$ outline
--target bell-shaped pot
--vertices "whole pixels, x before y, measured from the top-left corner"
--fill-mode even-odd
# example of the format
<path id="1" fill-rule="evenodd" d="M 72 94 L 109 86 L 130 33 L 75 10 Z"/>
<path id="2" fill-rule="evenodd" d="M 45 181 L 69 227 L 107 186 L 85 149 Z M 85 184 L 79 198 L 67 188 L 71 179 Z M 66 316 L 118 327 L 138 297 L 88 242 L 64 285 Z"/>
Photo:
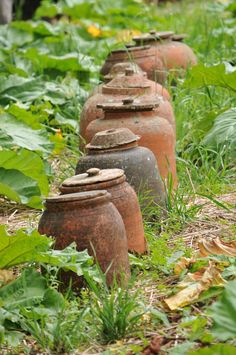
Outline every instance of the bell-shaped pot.
<path id="1" fill-rule="evenodd" d="M 106 277 L 108 285 L 111 285 L 115 277 L 119 280 L 124 274 L 127 281 L 130 275 L 127 246 L 127 240 L 123 221 L 118 211 L 111 201 L 111 195 L 106 191 L 89 191 L 87 192 L 77 193 L 52 197 L 47 199 L 45 204 L 46 208 L 40 220 L 38 229 L 40 233 L 56 238 L 55 249 L 63 249 L 75 241 L 78 251 L 83 251 L 87 249 L 89 254 L 95 257 L 104 273 L 107 272 Z M 72 279 L 72 289 L 78 291 L 82 284 L 81 279 L 74 273 L 61 271 L 60 276 L 64 286 L 68 286 Z"/>
<path id="2" fill-rule="evenodd" d="M 122 169 L 106 169 L 102 170 L 95 168 L 91 168 L 82 174 L 76 175 L 64 181 L 60 186 L 60 190 L 62 194 L 70 193 L 94 190 L 106 189 L 111 195 L 111 200 L 119 212 L 124 222 L 128 244 L 128 249 L 133 252 L 142 253 L 146 252 L 146 244 L 144 235 L 144 231 L 141 213 L 137 197 L 135 192 L 131 186 L 126 182 L 126 178 Z"/>
<path id="3" fill-rule="evenodd" d="M 170 31 L 162 32 L 157 32 L 154 30 L 146 34 L 139 36 L 135 36 L 133 39 L 136 45 L 140 46 L 143 45 L 150 45 L 154 49 L 157 60 L 161 60 L 163 64 L 165 71 L 172 72 L 174 76 L 183 76 L 183 75 L 187 68 L 197 64 L 197 59 L 191 48 L 181 41 L 184 39 L 183 35 L 174 35 L 174 33 Z"/>
<path id="4" fill-rule="evenodd" d="M 95 167 L 102 169 L 120 168 L 124 170 L 128 183 L 133 187 L 135 191 L 140 197 L 140 203 L 142 207 L 153 205 L 158 205 L 165 208 L 165 201 L 166 201 L 163 183 L 160 176 L 155 155 L 148 149 L 137 144 L 140 137 L 137 136 L 127 128 L 121 128 L 119 129 L 112 129 L 96 133 L 94 137 L 92 138 L 91 143 L 86 146 L 87 154 L 79 159 L 76 169 L 76 174 L 80 174 L 89 169 Z"/>
<path id="5" fill-rule="evenodd" d="M 133 69 L 126 68 L 124 75 L 118 75 L 108 83 L 102 86 L 101 92 L 89 98 L 85 103 L 80 116 L 80 135 L 82 139 L 80 146 L 81 150 L 83 147 L 83 138 L 85 138 L 85 131 L 90 122 L 99 118 L 103 118 L 103 110 L 96 105 L 106 102 L 117 100 L 119 101 L 128 97 L 141 97 L 142 95 L 146 95 L 156 97 L 159 99 L 159 104 L 157 108 L 157 115 L 167 119 L 172 125 L 175 133 L 175 119 L 172 107 L 170 102 L 162 97 L 166 90 L 159 84 L 147 79 L 146 75 L 143 73 L 135 73 Z"/>
<path id="6" fill-rule="evenodd" d="M 85 136 L 86 141 L 89 143 L 95 134 L 101 131 L 119 128 L 128 128 L 135 134 L 140 136 L 140 145 L 149 149 L 152 151 L 157 161 L 161 177 L 165 180 L 167 179 L 169 174 L 171 174 L 175 185 L 177 181 L 176 172 L 175 147 L 175 134 L 172 126 L 167 120 L 157 114 L 155 107 L 158 106 L 158 100 L 149 99 L 141 97 L 143 99 L 127 99 L 122 102 L 113 101 L 98 106 L 104 110 L 104 118 L 94 120 L 88 125 Z"/>
<path id="7" fill-rule="evenodd" d="M 132 46 L 124 49 L 117 50 L 113 50 L 108 56 L 101 70 L 101 75 L 107 75 L 111 69 L 114 64 L 128 61 L 132 63 L 136 63 L 144 72 L 146 72 L 149 79 L 161 84 L 165 83 L 166 75 L 162 61 L 156 57 L 156 53 L 154 48 L 150 46 L 142 46 L 136 47 Z"/>

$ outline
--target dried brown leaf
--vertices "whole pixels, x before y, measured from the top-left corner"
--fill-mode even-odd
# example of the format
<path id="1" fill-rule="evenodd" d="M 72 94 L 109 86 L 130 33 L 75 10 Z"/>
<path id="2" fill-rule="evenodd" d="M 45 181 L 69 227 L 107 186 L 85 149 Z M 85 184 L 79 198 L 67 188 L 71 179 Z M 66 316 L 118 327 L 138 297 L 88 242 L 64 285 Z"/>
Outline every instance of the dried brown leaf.
<path id="1" fill-rule="evenodd" d="M 226 282 L 221 276 L 219 268 L 217 268 L 213 262 L 209 262 L 209 266 L 193 274 L 189 273 L 184 279 L 184 280 L 177 285 L 179 287 L 183 289 L 173 296 L 166 299 L 163 301 L 166 303 L 170 310 L 176 310 L 177 308 L 185 306 L 189 304 L 198 299 L 201 293 L 206 290 L 213 286 L 223 286 Z"/>
<path id="2" fill-rule="evenodd" d="M 13 271 L 9 270 L 2 269 L 1 271 L 0 269 L 0 287 L 8 283 L 14 279 L 15 277 L 13 273 Z"/>
<path id="3" fill-rule="evenodd" d="M 200 256 L 204 257 L 212 254 L 229 256 L 236 257 L 236 242 L 232 241 L 227 243 L 223 241 L 218 237 L 217 238 L 208 240 L 204 239 L 202 239 L 198 242 L 198 246 L 200 251 Z"/>

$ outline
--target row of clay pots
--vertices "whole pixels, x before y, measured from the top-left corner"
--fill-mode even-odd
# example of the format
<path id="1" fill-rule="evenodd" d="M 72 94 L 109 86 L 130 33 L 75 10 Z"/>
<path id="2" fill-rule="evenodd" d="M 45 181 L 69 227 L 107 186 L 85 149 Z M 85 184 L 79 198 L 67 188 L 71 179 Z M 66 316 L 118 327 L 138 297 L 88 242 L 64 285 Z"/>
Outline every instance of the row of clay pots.
<path id="1" fill-rule="evenodd" d="M 46 199 L 46 207 L 39 224 L 40 233 L 56 237 L 56 248 L 63 249 L 74 241 L 79 251 L 88 250 L 89 254 L 95 257 L 106 276 L 109 286 L 113 281 L 115 275 L 119 280 L 122 272 L 126 281 L 130 275 L 128 251 L 142 253 L 146 252 L 146 244 L 141 213 L 136 193 L 148 194 L 148 199 L 164 207 L 166 202 L 162 179 L 166 179 L 171 172 L 175 185 L 177 181 L 175 157 L 175 120 L 168 92 L 162 86 L 168 70 L 179 67 L 185 70 L 188 65 L 193 65 L 196 61 L 191 49 L 182 43 L 182 38 L 173 37 L 173 33 L 157 33 L 152 31 L 150 34 L 134 38 L 135 46 L 127 47 L 127 50 L 113 51 L 109 56 L 101 72 L 106 75 L 106 82 L 95 89 L 93 93 L 85 104 L 81 116 L 80 133 L 87 145 L 87 155 L 80 158 L 76 168 L 76 175 L 64 181 L 60 187 L 61 195 Z M 66 284 L 72 279 L 74 291 L 81 286 L 81 280 L 72 273 L 61 273 L 62 281 Z M 140 138 L 140 146 L 137 145 Z"/>
<path id="2" fill-rule="evenodd" d="M 143 71 L 135 72 L 130 63 L 124 63 L 124 67 L 120 67 L 120 64 L 115 64 L 114 69 L 118 66 L 120 70 L 119 74 L 115 75 L 112 80 L 102 86 L 99 92 L 90 97 L 85 103 L 80 116 L 80 136 L 86 140 L 86 130 L 90 122 L 99 118 L 103 118 L 103 110 L 96 105 L 98 105 L 116 100 L 119 101 L 128 97 L 137 98 L 141 99 L 142 96 L 148 96 L 149 98 L 158 99 L 159 103 L 156 109 L 158 115 L 168 120 L 173 127 L 175 132 L 175 118 L 171 104 L 167 98 L 169 98 L 168 91 L 158 84 L 146 78 L 146 73 L 142 72 Z"/>
<path id="3" fill-rule="evenodd" d="M 75 242 L 79 251 L 87 249 L 90 255 L 93 255 L 98 262 L 102 270 L 106 275 L 108 285 L 112 284 L 114 278 L 127 280 L 130 275 L 128 256 L 128 250 L 132 252 L 143 253 L 146 251 L 146 244 L 141 213 L 137 197 L 132 187 L 126 182 L 126 178 L 122 169 L 108 169 L 102 170 L 95 168 L 91 168 L 85 173 L 76 175 L 67 179 L 61 184 L 60 189 L 62 195 L 46 199 L 46 208 L 39 222 L 39 233 L 55 237 L 56 241 L 55 245 L 56 249 L 63 249 L 71 243 Z M 76 292 L 81 286 L 81 280 L 75 274 L 68 272 L 61 272 L 61 279 L 64 285 L 68 285 L 72 279 L 72 287 Z"/>
<path id="4" fill-rule="evenodd" d="M 135 45 L 128 45 L 126 49 L 114 50 L 109 54 L 101 70 L 101 74 L 104 75 L 108 74 L 114 64 L 124 62 L 131 61 L 139 65 L 142 70 L 146 72 L 149 79 L 159 83 L 164 83 L 167 77 L 168 71 L 174 71 L 175 76 L 183 75 L 187 68 L 196 64 L 197 60 L 191 48 L 182 42 L 185 36 L 183 35 L 176 35 L 172 32 L 156 32 L 155 30 L 140 36 L 135 36 L 133 39 Z"/>

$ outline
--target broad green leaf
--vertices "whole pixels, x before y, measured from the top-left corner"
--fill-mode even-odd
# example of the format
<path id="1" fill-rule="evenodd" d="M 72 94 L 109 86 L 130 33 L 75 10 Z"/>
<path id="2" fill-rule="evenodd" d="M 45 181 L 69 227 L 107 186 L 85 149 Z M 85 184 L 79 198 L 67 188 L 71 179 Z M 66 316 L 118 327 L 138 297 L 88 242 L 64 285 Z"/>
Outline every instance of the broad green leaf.
<path id="1" fill-rule="evenodd" d="M 236 72 L 235 68 L 231 67 L 229 63 L 224 64 L 220 64 L 211 66 L 206 66 L 203 64 L 199 64 L 196 66 L 192 67 L 189 73 L 189 77 L 185 80 L 185 86 L 191 88 L 199 88 L 207 86 L 218 86 L 236 91 Z"/>
<path id="2" fill-rule="evenodd" d="M 13 104 L 8 108 L 7 112 L 15 117 L 20 121 L 24 122 L 25 123 L 29 126 L 34 129 L 42 129 L 42 125 L 40 123 L 40 119 L 39 115 L 35 115 L 30 111 L 26 109 L 24 104 L 16 103 L 14 104 Z"/>
<path id="3" fill-rule="evenodd" d="M 44 297 L 47 287 L 47 283 L 44 277 L 41 276 L 41 274 L 32 269 L 26 269 L 22 272 L 21 276 L 9 284 L 5 286 L 0 289 L 0 298 L 3 304 L 4 309 L 9 310 L 14 310 L 20 307 L 29 307 L 41 303 Z"/>
<path id="4" fill-rule="evenodd" d="M 29 43 L 33 41 L 33 35 L 29 31 L 21 30 L 19 27 L 18 29 L 13 27 L 14 26 L 8 25 L 10 26 L 1 26 L 0 29 L 0 41 L 1 45 L 8 48 L 12 48 L 14 45 L 21 46 L 27 43 Z"/>
<path id="5" fill-rule="evenodd" d="M 9 114 L 2 114 L 0 117 L 1 126 L 0 127 L 0 146 L 7 148 L 12 148 L 14 145 L 34 151 L 45 152 L 43 153 L 48 153 L 52 150 L 53 146 L 47 137 L 45 131 L 41 130 L 34 130 L 27 125 L 23 122 L 21 122 L 11 115 Z"/>
<path id="6" fill-rule="evenodd" d="M 90 71 L 93 67 L 92 61 L 90 57 L 77 53 L 68 53 L 62 56 L 58 56 L 47 54 L 41 53 L 35 48 L 30 48 L 24 53 L 24 57 L 31 60 L 36 67 L 36 69 L 50 69 L 57 70 L 62 72 L 75 71 Z"/>
<path id="7" fill-rule="evenodd" d="M 0 151 L 0 167 L 9 170 L 18 170 L 27 176 L 37 181 L 42 194 L 47 195 L 49 190 L 48 182 L 47 177 L 45 173 L 45 168 L 44 163 L 40 157 L 36 153 L 23 149 L 17 152 L 4 150 Z"/>
<path id="8" fill-rule="evenodd" d="M 190 349 L 193 349 L 196 343 L 187 341 L 183 343 L 175 346 L 168 351 L 168 355 L 181 355 L 188 354 Z"/>
<path id="9" fill-rule="evenodd" d="M 45 236 L 41 236 L 35 229 L 30 235 L 20 230 L 19 230 L 12 236 L 6 235 L 5 227 L 0 225 L 0 268 L 3 269 L 9 268 L 22 263 L 34 261 L 39 253 L 47 250 L 52 241 Z"/>
<path id="10" fill-rule="evenodd" d="M 0 103 L 4 105 L 11 101 L 15 102 L 19 100 L 23 102 L 33 101 L 41 97 L 45 92 L 45 86 L 43 82 L 38 78 L 27 78 L 21 77 L 17 75 L 11 75 L 1 80 L 0 85 Z"/>
<path id="11" fill-rule="evenodd" d="M 92 268 L 93 261 L 92 257 L 88 255 L 87 250 L 80 252 L 76 251 L 76 245 L 74 242 L 63 250 L 54 250 L 52 249 L 45 252 L 40 253 L 36 255 L 34 260 L 40 263 L 45 264 L 49 264 L 57 267 L 61 269 L 68 270 L 75 272 L 79 276 L 83 275 L 84 270 L 96 276 L 96 270 Z"/>
<path id="12" fill-rule="evenodd" d="M 220 147 L 227 147 L 231 152 L 231 154 L 236 156 L 236 108 L 234 107 L 224 112 L 218 116 L 215 120 L 213 127 L 205 137 L 203 141 L 203 144 L 207 145 L 216 149 Z"/>
<path id="13" fill-rule="evenodd" d="M 0 151 L 0 194 L 7 197 L 11 200 L 27 204 L 32 207 L 37 208 L 41 208 L 41 196 L 47 196 L 49 189 L 48 179 L 45 170 L 45 166 L 41 158 L 36 153 L 23 149 L 17 152 L 4 150 Z"/>
<path id="14" fill-rule="evenodd" d="M 236 347 L 232 345 L 226 344 L 216 344 L 211 346 L 199 349 L 195 351 L 188 353 L 190 355 L 235 355 L 236 353 Z"/>
<path id="15" fill-rule="evenodd" d="M 236 335 L 236 281 L 232 281 L 226 285 L 221 297 L 219 301 L 215 302 L 210 308 L 210 314 L 214 322 L 212 330 L 213 335 L 219 339 L 224 341 L 232 338 L 235 339 Z"/>
<path id="16" fill-rule="evenodd" d="M 40 190 L 36 181 L 28 177 L 21 172 L 15 169 L 7 170 L 0 167 L 0 195 L 6 197 L 11 200 L 16 202 L 30 205 L 31 197 L 36 196 L 41 196 Z M 36 207 L 40 208 L 42 204 L 38 201 Z"/>

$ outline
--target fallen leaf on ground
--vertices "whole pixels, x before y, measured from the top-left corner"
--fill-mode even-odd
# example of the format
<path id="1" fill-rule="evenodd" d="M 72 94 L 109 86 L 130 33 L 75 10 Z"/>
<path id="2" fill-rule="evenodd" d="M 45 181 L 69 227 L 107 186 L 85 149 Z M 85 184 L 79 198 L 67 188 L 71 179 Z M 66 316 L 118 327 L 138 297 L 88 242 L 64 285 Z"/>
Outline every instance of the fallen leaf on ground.
<path id="1" fill-rule="evenodd" d="M 203 268 L 195 273 L 194 274 L 188 273 L 184 279 L 177 286 L 181 288 L 181 291 L 174 295 L 164 300 L 170 310 L 176 310 L 177 308 L 185 306 L 189 304 L 193 301 L 198 299 L 198 298 L 202 292 L 207 290 L 213 286 L 223 286 L 226 281 L 222 277 L 220 273 L 221 270 L 218 268 L 216 266 L 213 262 L 209 262 L 209 266 L 207 268 Z"/>
<path id="2" fill-rule="evenodd" d="M 192 258 L 181 257 L 178 263 L 175 265 L 174 272 L 176 275 L 180 275 L 182 271 L 188 268 L 191 264 L 195 262 L 195 260 L 196 259 Z"/>
<path id="3" fill-rule="evenodd" d="M 8 283 L 14 279 L 15 277 L 13 273 L 14 272 L 10 270 L 6 270 L 2 269 L 1 271 L 0 269 L 0 287 Z"/>
<path id="4" fill-rule="evenodd" d="M 227 243 L 222 241 L 218 236 L 217 238 L 213 239 L 202 239 L 198 242 L 198 246 L 200 251 L 200 256 L 203 257 L 214 254 L 217 255 L 224 255 L 229 256 L 236 257 L 236 241 L 232 241 Z"/>

